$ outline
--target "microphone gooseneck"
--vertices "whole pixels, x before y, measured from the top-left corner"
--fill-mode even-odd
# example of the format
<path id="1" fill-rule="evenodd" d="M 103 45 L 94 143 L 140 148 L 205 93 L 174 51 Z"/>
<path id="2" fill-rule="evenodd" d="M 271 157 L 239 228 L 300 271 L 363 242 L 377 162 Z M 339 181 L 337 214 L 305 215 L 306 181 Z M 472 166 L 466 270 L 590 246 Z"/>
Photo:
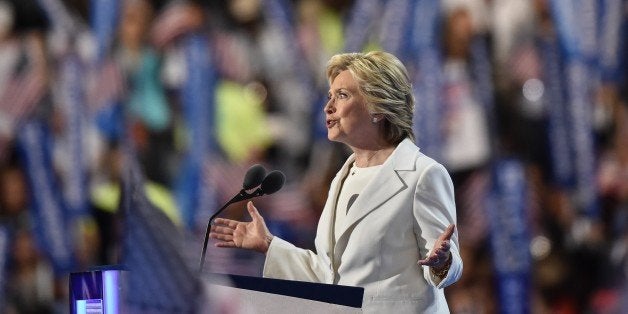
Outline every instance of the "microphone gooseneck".
<path id="1" fill-rule="evenodd" d="M 267 174 L 263 166 L 256 164 L 249 168 L 243 181 L 243 189 L 230 200 L 226 203 L 209 218 L 205 236 L 201 259 L 199 266 L 199 273 L 201 273 L 204 265 L 211 226 L 214 219 L 225 209 L 230 205 L 237 202 L 264 195 L 272 194 L 280 190 L 283 186 L 285 182 L 285 176 L 281 171 L 275 170 L 272 171 Z M 258 186 L 261 186 L 251 193 L 245 192 Z"/>

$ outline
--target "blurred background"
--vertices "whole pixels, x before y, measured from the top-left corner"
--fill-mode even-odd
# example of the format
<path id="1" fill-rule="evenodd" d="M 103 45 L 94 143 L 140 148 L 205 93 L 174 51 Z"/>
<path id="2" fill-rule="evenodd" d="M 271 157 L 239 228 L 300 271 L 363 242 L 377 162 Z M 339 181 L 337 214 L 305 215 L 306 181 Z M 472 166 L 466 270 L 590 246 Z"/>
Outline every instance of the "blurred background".
<path id="1" fill-rule="evenodd" d="M 0 0 L 0 292 L 0 313 L 64 313 L 68 311 L 67 273 L 96 266 L 123 263 L 121 216 L 118 209 L 129 146 L 144 172 L 146 197 L 186 235 L 185 253 L 198 260 L 208 216 L 239 191 L 244 172 L 255 162 L 285 172 L 288 182 L 282 191 L 255 201 L 274 234 L 305 248 L 312 248 L 316 225 L 326 197 L 328 184 L 349 153 L 344 146 L 327 141 L 322 111 L 328 87 L 324 72 L 327 60 L 337 52 L 384 50 L 399 56 L 410 72 L 416 97 L 415 132 L 420 149 L 446 166 L 454 181 L 464 273 L 460 281 L 445 290 L 452 313 L 628 313 L 628 118 L 627 59 L 628 2 L 624 0 L 343 0 L 339 1 L 285 0 L 172 1 L 164 0 Z M 260 276 L 264 256 L 254 253 L 209 247 L 206 271 Z M 247 220 L 243 204 L 235 204 L 222 215 Z"/>

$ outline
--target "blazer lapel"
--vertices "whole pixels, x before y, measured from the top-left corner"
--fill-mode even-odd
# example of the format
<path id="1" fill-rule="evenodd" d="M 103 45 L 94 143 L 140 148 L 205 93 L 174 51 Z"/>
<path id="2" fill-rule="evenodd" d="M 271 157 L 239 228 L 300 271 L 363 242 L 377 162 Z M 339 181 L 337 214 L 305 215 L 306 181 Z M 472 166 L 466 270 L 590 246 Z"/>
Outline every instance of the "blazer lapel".
<path id="1" fill-rule="evenodd" d="M 343 178 L 347 175 L 351 165 L 355 159 L 353 153 L 347 160 L 339 172 L 337 173 L 330 186 L 326 204 L 321 216 L 319 224 L 319 229 L 316 236 L 321 235 L 321 241 L 317 244 L 325 253 L 330 259 L 335 245 L 335 237 L 334 232 L 335 216 L 337 199 L 339 195 L 342 184 Z"/>
<path id="2" fill-rule="evenodd" d="M 415 171 L 415 161 L 419 152 L 417 148 L 409 139 L 405 139 L 398 146 L 384 164 L 382 168 L 379 172 L 365 188 L 355 201 L 348 213 L 338 241 L 341 242 L 341 237 L 345 236 L 348 230 L 365 216 L 374 210 L 382 206 L 394 196 L 408 187 L 397 171 Z M 338 193 L 339 188 L 334 192 Z M 340 179 L 337 184 L 340 185 Z"/>

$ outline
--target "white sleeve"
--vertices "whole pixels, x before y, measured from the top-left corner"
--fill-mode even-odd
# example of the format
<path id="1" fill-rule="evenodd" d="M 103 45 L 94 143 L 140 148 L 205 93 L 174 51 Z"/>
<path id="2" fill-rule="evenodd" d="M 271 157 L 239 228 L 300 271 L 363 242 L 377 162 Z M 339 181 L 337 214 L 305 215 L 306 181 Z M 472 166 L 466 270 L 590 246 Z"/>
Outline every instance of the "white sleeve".
<path id="1" fill-rule="evenodd" d="M 272 278 L 325 283 L 331 283 L 332 273 L 329 265 L 325 265 L 323 261 L 312 251 L 299 248 L 286 241 L 275 236 L 271 242 L 267 252 L 262 276 Z"/>
<path id="2" fill-rule="evenodd" d="M 450 224 L 456 224 L 456 210 L 453 186 L 452 182 L 446 170 L 442 165 L 435 163 L 428 168 L 418 181 L 416 191 L 414 202 L 414 215 L 420 231 L 417 235 L 419 244 L 423 242 L 424 246 L 420 248 L 421 258 L 424 258 L 432 249 L 435 242 Z M 456 229 L 451 239 L 451 251 L 452 262 L 447 275 L 441 279 L 433 275 L 428 266 L 422 266 L 425 279 L 432 285 L 438 288 L 444 288 L 456 282 L 462 274 L 463 266 L 459 251 L 458 231 Z"/>

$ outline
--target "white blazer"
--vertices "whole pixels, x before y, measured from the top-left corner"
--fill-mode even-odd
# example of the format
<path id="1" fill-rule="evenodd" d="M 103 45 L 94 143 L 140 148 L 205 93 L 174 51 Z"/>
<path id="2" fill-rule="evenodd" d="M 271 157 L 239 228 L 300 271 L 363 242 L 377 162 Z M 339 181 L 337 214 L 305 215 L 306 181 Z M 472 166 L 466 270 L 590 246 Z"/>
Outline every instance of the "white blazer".
<path id="1" fill-rule="evenodd" d="M 420 152 L 411 140 L 406 139 L 400 143 L 356 200 L 347 214 L 346 221 L 338 240 L 334 243 L 334 219 L 335 207 L 341 184 L 355 158 L 352 154 L 331 183 L 327 201 L 319 221 L 315 243 L 317 253 L 299 248 L 275 236 L 267 252 L 263 273 L 264 277 L 364 287 L 363 312 L 368 313 L 445 313 L 449 312 L 442 288 L 456 282 L 462 274 L 463 265 L 459 252 L 459 244 L 457 230 L 451 240 L 452 264 L 446 277 L 441 280 L 432 276 L 429 267 L 418 266 L 417 261 L 426 257 L 437 239 L 449 224 L 456 224 L 456 216 L 453 187 L 450 177 L 443 166 Z M 337 259 L 340 265 L 336 274 L 332 265 Z"/>

